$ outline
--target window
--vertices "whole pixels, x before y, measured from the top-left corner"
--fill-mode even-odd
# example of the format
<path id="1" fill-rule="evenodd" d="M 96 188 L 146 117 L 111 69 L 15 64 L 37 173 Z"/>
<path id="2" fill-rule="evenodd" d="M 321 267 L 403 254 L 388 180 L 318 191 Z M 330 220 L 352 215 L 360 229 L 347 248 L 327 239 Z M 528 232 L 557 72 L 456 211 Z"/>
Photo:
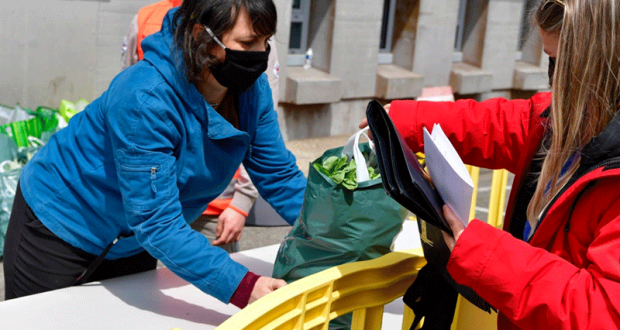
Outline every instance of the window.
<path id="1" fill-rule="evenodd" d="M 467 9 L 467 0 L 459 0 L 459 6 L 457 16 L 457 22 L 455 40 L 453 58 L 453 62 L 462 62 L 463 55 L 462 52 L 464 41 L 466 37 L 465 31 L 465 27 L 466 23 L 465 21 Z"/>
<path id="2" fill-rule="evenodd" d="M 380 41 L 380 52 L 391 52 L 393 31 L 395 10 L 395 0 L 384 0 L 383 13 Z"/>
<path id="3" fill-rule="evenodd" d="M 292 5 L 291 26 L 289 44 L 289 53 L 294 54 L 303 54 L 306 52 L 308 45 L 308 31 L 310 8 L 310 0 L 293 0 Z"/>
<path id="4" fill-rule="evenodd" d="M 384 0 L 383 6 L 382 25 L 381 24 L 379 54 L 378 60 L 379 64 L 388 64 L 392 63 L 392 44 L 394 24 L 395 9 L 396 5 L 396 0 Z"/>
<path id="5" fill-rule="evenodd" d="M 467 7 L 467 0 L 459 0 L 459 7 L 458 11 L 457 22 L 455 42 L 454 48 L 456 52 L 461 52 L 463 46 L 465 34 L 464 32 L 465 28 L 465 19 Z"/>

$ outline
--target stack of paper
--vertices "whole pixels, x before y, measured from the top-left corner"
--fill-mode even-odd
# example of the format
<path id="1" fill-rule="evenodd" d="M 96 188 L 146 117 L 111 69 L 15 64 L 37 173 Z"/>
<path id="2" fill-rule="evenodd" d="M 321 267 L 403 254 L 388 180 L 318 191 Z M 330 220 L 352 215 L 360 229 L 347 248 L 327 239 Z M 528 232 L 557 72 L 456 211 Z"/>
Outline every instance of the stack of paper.
<path id="1" fill-rule="evenodd" d="M 463 162 L 439 124 L 435 124 L 432 129 L 432 134 L 424 127 L 424 148 L 427 170 L 435 187 L 444 201 L 453 211 L 462 223 L 466 226 L 468 224 L 474 184 Z"/>

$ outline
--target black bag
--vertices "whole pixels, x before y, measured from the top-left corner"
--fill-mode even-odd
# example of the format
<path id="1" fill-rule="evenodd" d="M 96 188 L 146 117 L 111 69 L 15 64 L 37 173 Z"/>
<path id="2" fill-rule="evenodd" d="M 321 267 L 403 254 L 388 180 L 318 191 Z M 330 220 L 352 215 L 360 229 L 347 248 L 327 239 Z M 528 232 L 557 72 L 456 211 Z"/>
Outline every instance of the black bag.
<path id="1" fill-rule="evenodd" d="M 379 102 L 371 100 L 367 109 L 367 117 L 370 129 L 375 140 L 376 152 L 380 171 L 383 178 L 383 184 L 387 194 L 403 206 L 429 223 L 449 233 L 451 230 L 442 212 L 443 201 L 418 161 L 416 156 L 409 148 L 402 137 L 395 128 L 388 115 Z"/>
<path id="2" fill-rule="evenodd" d="M 443 216 L 442 207 L 444 203 L 415 156 L 393 124 L 389 116 L 380 103 L 372 100 L 368 105 L 366 115 L 375 145 L 379 168 L 383 181 L 384 188 L 387 194 L 417 216 L 423 250 L 428 263 L 426 267 L 433 267 L 433 273 L 438 274 L 459 293 L 473 304 L 486 312 L 490 312 L 492 307 L 470 288 L 456 283 L 447 271 L 446 267 L 451 253 L 444 240 L 441 229 L 451 234 L 450 227 Z M 455 305 L 456 301 L 449 297 L 446 302 L 450 305 Z M 422 280 L 425 277 L 419 277 L 412 286 L 415 286 L 418 279 Z M 438 280 L 432 280 L 432 276 L 426 279 L 433 282 Z M 454 306 L 450 312 L 454 314 Z M 415 315 L 419 313 L 414 309 Z"/>

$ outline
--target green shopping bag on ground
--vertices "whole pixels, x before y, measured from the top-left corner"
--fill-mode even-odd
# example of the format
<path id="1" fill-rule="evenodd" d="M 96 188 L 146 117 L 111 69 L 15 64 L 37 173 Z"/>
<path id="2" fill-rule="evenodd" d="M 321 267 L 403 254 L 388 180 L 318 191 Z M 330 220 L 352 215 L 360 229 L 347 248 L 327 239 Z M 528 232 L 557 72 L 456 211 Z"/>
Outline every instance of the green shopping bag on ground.
<path id="1" fill-rule="evenodd" d="M 61 127 L 59 125 L 59 119 L 61 116 L 57 110 L 41 106 L 36 109 L 35 114 L 40 120 L 42 127 L 42 131 L 40 136 L 35 136 L 45 143 L 47 143 L 53 134 L 58 131 Z"/>
<path id="2" fill-rule="evenodd" d="M 49 139 L 60 128 L 59 120 L 65 120 L 58 111 L 47 107 L 39 107 L 34 111 L 27 108 L 21 108 L 18 104 L 14 109 L 0 104 L 0 257 L 4 256 L 3 251 L 5 236 L 11 212 L 17 184 L 23 167 L 30 159 Z M 69 118 L 76 113 L 66 109 L 65 114 Z M 80 105 L 76 111 L 82 111 L 84 100 L 80 100 Z"/>
<path id="3" fill-rule="evenodd" d="M 46 142 L 59 128 L 59 118 L 62 118 L 57 110 L 45 107 L 39 107 L 34 111 L 27 108 L 21 108 L 18 104 L 14 109 L 0 104 L 0 134 L 4 134 L 12 137 L 18 148 L 27 147 L 37 147 L 39 144 L 30 144 L 29 136 Z"/>
<path id="4" fill-rule="evenodd" d="M 44 142 L 36 138 L 31 136 L 27 138 L 30 147 L 17 147 L 12 138 L 7 135 L 0 134 L 0 259 L 3 255 L 3 250 L 5 238 L 17 186 L 21 173 L 23 167 L 44 144 Z"/>
<path id="5" fill-rule="evenodd" d="M 42 132 L 42 124 L 39 118 L 38 118 L 25 109 L 18 106 L 11 108 L 6 106 L 0 105 L 0 133 L 5 134 L 12 137 L 18 147 L 28 147 L 29 145 L 27 137 L 32 136 L 39 138 Z"/>
<path id="6" fill-rule="evenodd" d="M 307 186 L 300 216 L 281 244 L 274 264 L 273 277 L 283 279 L 289 283 L 331 267 L 351 262 L 373 259 L 390 252 L 394 238 L 400 231 L 408 212 L 385 193 L 380 178 L 370 179 L 368 167 L 373 168 L 379 173 L 376 164 L 376 158 L 369 143 L 359 144 L 360 135 L 365 135 L 365 129 L 350 137 L 347 146 L 328 150 L 320 157 L 310 164 Z M 344 154 L 355 160 L 357 183 L 355 189 L 348 189 L 344 179 L 337 183 L 320 170 L 327 159 L 334 156 L 339 158 Z M 330 322 L 330 329 L 349 329 L 351 324 L 351 315 L 347 314 Z"/>
<path id="7" fill-rule="evenodd" d="M 18 154 L 18 148 L 12 138 L 7 135 L 0 134 L 0 257 L 2 257 L 6 232 L 10 216 L 18 180 L 21 173 L 22 165 L 17 162 Z"/>
<path id="8" fill-rule="evenodd" d="M 75 102 L 71 102 L 67 100 L 62 99 L 58 112 L 67 123 L 68 123 L 73 116 L 79 112 L 83 111 L 89 102 L 82 98 Z"/>

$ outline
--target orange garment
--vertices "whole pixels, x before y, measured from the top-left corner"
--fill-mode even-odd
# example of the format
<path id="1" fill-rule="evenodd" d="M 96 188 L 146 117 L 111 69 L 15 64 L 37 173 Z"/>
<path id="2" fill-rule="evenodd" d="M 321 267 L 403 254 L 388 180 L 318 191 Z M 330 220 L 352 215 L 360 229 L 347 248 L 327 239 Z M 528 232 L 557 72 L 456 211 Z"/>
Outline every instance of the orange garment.
<path id="1" fill-rule="evenodd" d="M 218 216 L 227 208 L 231 208 L 247 217 L 248 213 L 232 205 L 231 204 L 232 199 L 217 198 L 209 203 L 206 210 L 203 213 L 203 215 L 210 216 Z M 237 180 L 240 174 L 240 170 L 238 169 L 233 177 L 233 181 Z"/>
<path id="2" fill-rule="evenodd" d="M 145 57 L 141 46 L 141 41 L 146 37 L 161 30 L 163 19 L 169 10 L 182 4 L 182 0 L 163 0 L 161 1 L 144 7 L 139 10 L 137 16 L 137 49 L 138 59 L 141 60 Z M 207 207 L 203 214 L 209 216 L 218 216 L 227 208 L 231 208 L 247 217 L 249 213 L 231 205 L 232 198 L 219 198 L 212 201 Z M 235 181 L 239 176 L 239 171 L 238 169 L 233 178 Z"/>
<path id="3" fill-rule="evenodd" d="M 137 18 L 138 27 L 137 40 L 137 52 L 139 60 L 143 59 L 144 55 L 141 46 L 141 41 L 146 37 L 161 30 L 163 19 L 167 12 L 174 7 L 180 6 L 183 0 L 162 0 L 162 1 L 143 7 L 138 11 Z"/>

